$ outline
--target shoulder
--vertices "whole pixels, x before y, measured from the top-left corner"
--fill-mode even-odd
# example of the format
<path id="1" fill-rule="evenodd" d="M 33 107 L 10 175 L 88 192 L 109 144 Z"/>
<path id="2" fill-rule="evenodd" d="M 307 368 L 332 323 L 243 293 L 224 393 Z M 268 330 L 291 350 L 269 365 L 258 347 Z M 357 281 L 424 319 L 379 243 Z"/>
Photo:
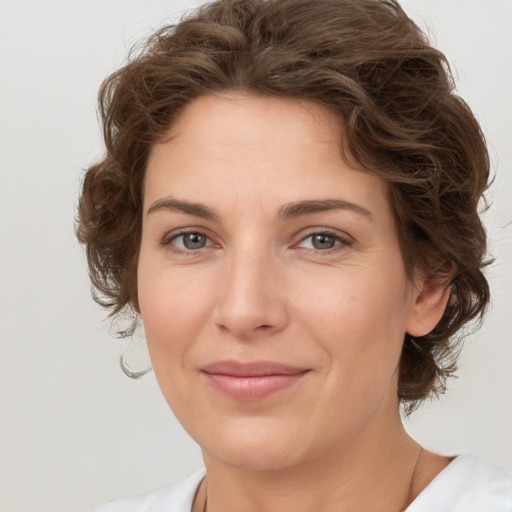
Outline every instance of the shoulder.
<path id="1" fill-rule="evenodd" d="M 495 467 L 470 454 L 465 454 L 455 458 L 426 488 L 408 508 L 406 512 L 430 512 L 434 510 L 438 512 L 512 512 L 512 472 Z"/>
<path id="2" fill-rule="evenodd" d="M 160 512 L 164 511 L 175 512 L 190 512 L 193 500 L 197 489 L 201 481 L 205 475 L 205 471 L 201 470 L 186 479 L 171 485 L 159 488 L 149 493 L 141 495 L 128 499 L 111 503 L 95 508 L 88 512 Z"/>

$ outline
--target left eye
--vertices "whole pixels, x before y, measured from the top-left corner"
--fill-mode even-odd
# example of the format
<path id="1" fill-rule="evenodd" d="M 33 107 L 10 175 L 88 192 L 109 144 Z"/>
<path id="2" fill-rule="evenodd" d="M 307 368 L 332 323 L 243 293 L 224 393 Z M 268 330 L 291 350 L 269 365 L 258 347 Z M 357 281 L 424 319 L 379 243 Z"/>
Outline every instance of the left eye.
<path id="1" fill-rule="evenodd" d="M 327 233 L 313 233 L 302 240 L 300 246 L 311 249 L 322 250 L 328 250 L 333 248 L 341 243 L 340 237 Z"/>

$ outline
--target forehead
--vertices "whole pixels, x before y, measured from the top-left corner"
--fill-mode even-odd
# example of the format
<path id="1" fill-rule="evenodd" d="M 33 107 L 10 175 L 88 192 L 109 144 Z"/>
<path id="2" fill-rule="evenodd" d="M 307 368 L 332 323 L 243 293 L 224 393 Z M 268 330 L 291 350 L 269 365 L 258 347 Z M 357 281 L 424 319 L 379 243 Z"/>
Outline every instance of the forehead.
<path id="1" fill-rule="evenodd" d="M 196 131 L 207 133 L 219 126 L 227 127 L 234 122 L 238 137 L 249 136 L 253 139 L 256 131 L 263 130 L 258 134 L 265 139 L 268 134 L 268 118 L 272 117 L 276 130 L 280 124 L 287 124 L 289 128 L 293 128 L 292 132 L 281 133 L 281 136 L 288 134 L 291 136 L 306 135 L 315 139 L 320 138 L 330 142 L 339 141 L 343 130 L 343 123 L 340 115 L 319 103 L 299 98 L 267 96 L 241 91 L 226 91 L 213 94 L 203 95 L 189 103 L 176 118 L 169 130 L 169 134 L 178 134 L 184 129 L 186 125 L 193 124 Z M 251 126 L 251 131 L 245 131 L 244 126 Z M 280 114 L 276 119 L 275 114 Z"/>
<path id="2" fill-rule="evenodd" d="M 312 102 L 289 98 L 265 97 L 239 93 L 226 93 L 201 97 L 188 104 L 172 125 L 164 142 L 153 147 L 148 161 L 145 195 L 148 201 L 155 201 L 166 191 L 175 195 L 193 195 L 194 201 L 215 201 L 216 197 L 225 197 L 228 189 L 248 206 L 255 201 L 282 203 L 306 199 L 324 199 L 333 195 L 378 207 L 387 208 L 387 188 L 384 182 L 361 169 L 350 168 L 344 160 L 341 148 L 344 126 L 341 117 L 327 108 Z"/>
<path id="3" fill-rule="evenodd" d="M 201 96 L 185 106 L 173 122 L 164 137 L 164 143 L 153 146 L 150 156 L 150 164 L 154 157 L 164 149 L 167 141 L 172 142 L 176 153 L 183 148 L 183 158 L 206 155 L 226 161 L 233 156 L 240 158 L 244 153 L 259 150 L 261 158 L 271 156 L 275 158 L 286 149 L 315 148 L 310 154 L 318 156 L 318 146 L 323 145 L 325 156 L 329 148 L 337 156 L 341 155 L 341 142 L 343 134 L 343 123 L 340 116 L 323 106 L 306 100 L 261 96 L 240 92 L 226 92 Z M 193 144 L 196 151 L 191 154 L 188 150 Z M 282 151 L 276 151 L 280 147 Z"/>

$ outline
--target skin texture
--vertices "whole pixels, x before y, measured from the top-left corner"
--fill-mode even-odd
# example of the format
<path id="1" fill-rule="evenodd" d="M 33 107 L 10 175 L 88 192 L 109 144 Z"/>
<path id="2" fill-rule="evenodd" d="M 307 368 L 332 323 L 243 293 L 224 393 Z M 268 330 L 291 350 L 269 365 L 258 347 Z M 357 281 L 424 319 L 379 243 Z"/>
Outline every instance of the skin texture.
<path id="1" fill-rule="evenodd" d="M 138 272 L 138 302 L 155 371 L 164 396 L 181 423 L 202 448 L 208 475 L 208 511 L 272 510 L 400 510 L 425 486 L 416 482 L 416 474 L 430 475 L 428 481 L 447 463 L 429 453 L 420 456 L 419 446 L 407 436 L 400 422 L 397 397 L 397 369 L 404 332 L 422 336 L 431 330 L 441 317 L 449 293 L 418 276 L 414 284 L 406 277 L 385 182 L 362 171 L 347 167 L 340 152 L 343 122 L 322 106 L 293 99 L 264 98 L 235 92 L 202 97 L 189 104 L 170 129 L 170 139 L 154 147 L 147 164 L 142 235 Z M 202 371 L 207 364 L 225 360 L 241 362 L 270 361 L 303 369 L 304 375 L 285 388 L 254 400 L 238 399 L 218 391 Z M 289 208 L 303 201 L 324 201 L 320 212 L 317 208 Z M 191 249 L 185 246 L 184 232 L 203 243 Z M 326 200 L 344 202 L 346 206 L 326 209 Z M 321 244 L 314 245 L 313 234 L 320 235 Z"/>

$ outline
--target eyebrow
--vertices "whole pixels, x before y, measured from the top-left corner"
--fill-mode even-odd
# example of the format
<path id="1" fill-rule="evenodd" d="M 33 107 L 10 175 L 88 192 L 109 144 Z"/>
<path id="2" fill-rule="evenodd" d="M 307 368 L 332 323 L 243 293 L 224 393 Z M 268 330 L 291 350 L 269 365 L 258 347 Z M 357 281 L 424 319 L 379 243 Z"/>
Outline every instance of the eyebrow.
<path id="1" fill-rule="evenodd" d="M 179 212 L 195 216 L 214 221 L 219 221 L 220 219 L 219 215 L 212 209 L 200 203 L 197 203 L 180 200 L 168 196 L 157 200 L 151 205 L 147 211 L 148 215 L 162 210 Z"/>
<path id="2" fill-rule="evenodd" d="M 341 199 L 327 199 L 323 200 L 305 200 L 286 204 L 279 209 L 278 213 L 278 217 L 284 219 L 294 218 L 332 210 L 351 210 L 372 220 L 374 220 L 372 213 L 365 208 L 357 204 Z M 199 217 L 213 221 L 219 221 L 220 217 L 213 209 L 203 204 L 176 199 L 172 197 L 169 196 L 156 200 L 147 211 L 148 215 L 161 210 L 171 211 L 175 211 Z"/>
<path id="3" fill-rule="evenodd" d="M 372 213 L 365 208 L 357 204 L 341 199 L 326 199 L 324 200 L 306 200 L 287 204 L 280 208 L 279 213 L 279 217 L 285 219 L 298 217 L 327 211 L 340 209 L 343 210 L 350 210 L 369 218 L 370 220 L 374 220 Z"/>

